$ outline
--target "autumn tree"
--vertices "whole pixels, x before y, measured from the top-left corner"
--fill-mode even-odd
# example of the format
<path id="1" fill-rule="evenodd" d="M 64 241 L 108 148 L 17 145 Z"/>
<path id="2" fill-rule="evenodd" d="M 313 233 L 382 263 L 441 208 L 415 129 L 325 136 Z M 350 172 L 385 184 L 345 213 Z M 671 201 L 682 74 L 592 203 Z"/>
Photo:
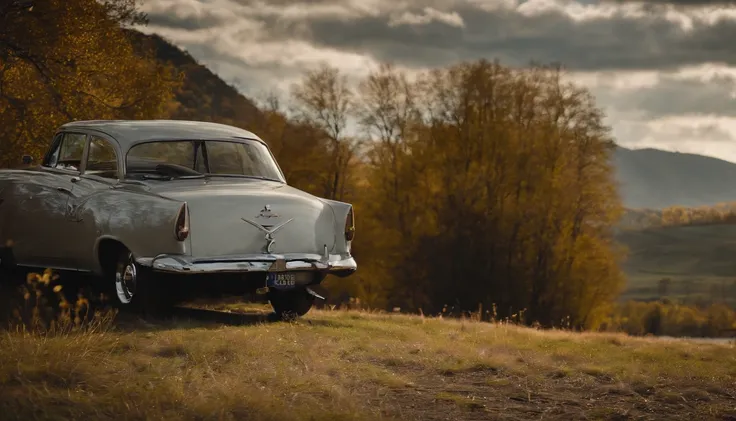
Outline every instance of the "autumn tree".
<path id="1" fill-rule="evenodd" d="M 366 301 L 369 305 L 386 305 L 388 296 L 392 296 L 394 303 L 404 290 L 391 284 L 392 279 L 404 279 L 413 275 L 403 271 L 411 265 L 393 265 L 386 262 L 405 262 L 408 257 L 406 245 L 412 242 L 415 208 L 421 204 L 411 192 L 414 187 L 421 163 L 410 159 L 408 155 L 414 136 L 416 125 L 421 122 L 417 109 L 414 87 L 406 74 L 390 64 L 383 64 L 370 72 L 357 86 L 353 112 L 359 130 L 368 139 L 366 152 L 362 157 L 365 164 L 362 168 L 365 185 L 355 203 L 357 214 L 362 216 L 361 230 L 363 238 L 355 244 L 356 253 L 366 262 L 359 276 L 361 288 L 375 291 Z M 401 305 L 415 300 L 408 296 L 401 299 Z"/>
<path id="2" fill-rule="evenodd" d="M 347 136 L 346 131 L 354 98 L 346 77 L 337 68 L 322 64 L 318 69 L 307 71 L 301 82 L 293 86 L 292 93 L 294 101 L 297 105 L 299 110 L 298 120 L 311 124 L 322 132 L 325 138 L 330 159 L 329 166 L 323 185 L 323 196 L 330 199 L 343 200 L 351 161 L 354 157 L 356 149 L 355 139 Z"/>
<path id="3" fill-rule="evenodd" d="M 384 233 L 394 233 L 397 244 L 380 247 L 376 252 L 393 286 L 388 304 L 434 312 L 447 305 L 467 311 L 496 304 L 500 317 L 523 313 L 528 321 L 557 326 L 565 319 L 580 327 L 593 325 L 601 309 L 619 294 L 623 280 L 618 263 L 621 255 L 612 239 L 611 228 L 622 214 L 609 159 L 614 144 L 590 93 L 565 81 L 560 68 L 535 66 L 525 69 L 510 69 L 499 64 L 482 61 L 428 71 L 415 81 L 407 82 L 387 66 L 366 78 L 361 87 L 364 125 L 371 128 L 374 140 L 369 151 L 371 205 L 365 217 L 379 221 Z M 401 257 L 390 250 L 403 250 Z"/>
<path id="4" fill-rule="evenodd" d="M 120 118 L 144 118 L 163 117 L 173 88 L 177 82 L 171 70 L 135 53 L 123 27 L 145 22 L 145 16 L 136 9 L 136 0 L 55 0 L 31 1 L 9 0 L 0 7 L 0 166 L 16 165 L 22 153 L 30 153 L 38 157 L 47 145 L 55 128 L 59 125 L 70 120 Z"/>
<path id="5" fill-rule="evenodd" d="M 310 123 L 291 119 L 288 111 L 283 108 L 281 99 L 277 93 L 270 92 L 260 102 L 262 113 L 262 119 L 257 128 L 247 127 L 258 132 L 260 137 L 268 143 L 288 182 L 293 186 L 314 194 L 320 195 L 324 193 L 325 180 L 329 178 L 328 172 L 332 167 L 332 157 L 329 153 L 327 142 L 325 142 L 324 135 L 320 128 Z"/>
<path id="6" fill-rule="evenodd" d="M 391 218 L 402 237 L 407 237 L 410 233 L 407 218 L 412 213 L 406 192 L 413 184 L 412 180 L 407 180 L 407 176 L 415 175 L 413 161 L 406 158 L 412 138 L 412 131 L 419 121 L 415 95 L 413 88 L 405 73 L 397 71 L 391 64 L 382 64 L 378 69 L 372 72 L 360 83 L 358 100 L 356 106 L 356 114 L 362 128 L 373 142 L 366 159 L 375 167 L 390 169 L 376 174 L 379 178 L 373 186 L 373 192 L 378 193 L 391 204 L 390 208 L 380 210 L 391 213 Z"/>

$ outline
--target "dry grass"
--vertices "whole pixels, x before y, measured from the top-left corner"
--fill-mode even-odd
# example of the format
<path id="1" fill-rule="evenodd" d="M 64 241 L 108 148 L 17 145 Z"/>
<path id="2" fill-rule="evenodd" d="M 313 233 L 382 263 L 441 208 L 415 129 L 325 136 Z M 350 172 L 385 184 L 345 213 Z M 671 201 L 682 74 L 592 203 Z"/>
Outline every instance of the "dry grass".
<path id="1" fill-rule="evenodd" d="M 22 332 L 0 333 L 0 413 L 3 419 L 259 420 L 436 419 L 736 419 L 736 353 L 733 346 L 613 335 L 546 332 L 500 324 L 344 311 L 313 311 L 300 321 L 229 326 L 211 322 L 175 320 L 156 325 L 122 320 L 112 329 L 45 335 Z"/>

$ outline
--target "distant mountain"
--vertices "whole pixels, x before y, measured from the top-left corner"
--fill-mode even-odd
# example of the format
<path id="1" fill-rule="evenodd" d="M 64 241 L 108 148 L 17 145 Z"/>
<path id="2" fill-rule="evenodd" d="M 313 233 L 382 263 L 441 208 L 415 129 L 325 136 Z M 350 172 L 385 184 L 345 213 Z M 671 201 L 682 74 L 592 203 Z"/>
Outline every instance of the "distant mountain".
<path id="1" fill-rule="evenodd" d="M 654 149 L 641 149 L 635 150 L 618 147 L 614 158 L 622 199 L 626 208 L 648 208 L 657 209 L 673 206 L 691 207 L 716 204 L 722 202 L 736 201 L 736 164 L 715 158 L 700 155 L 665 151 Z"/>
<path id="2" fill-rule="evenodd" d="M 179 72 L 183 74 L 184 80 L 182 86 L 176 94 L 176 103 L 172 104 L 171 118 L 178 119 L 210 121 L 249 128 L 260 127 L 265 118 L 262 112 L 251 100 L 244 96 L 234 87 L 224 81 L 205 66 L 201 64 L 188 53 L 156 34 L 149 35 L 133 30 L 126 30 L 133 44 L 139 51 L 152 50 L 159 61 L 170 64 Z"/>

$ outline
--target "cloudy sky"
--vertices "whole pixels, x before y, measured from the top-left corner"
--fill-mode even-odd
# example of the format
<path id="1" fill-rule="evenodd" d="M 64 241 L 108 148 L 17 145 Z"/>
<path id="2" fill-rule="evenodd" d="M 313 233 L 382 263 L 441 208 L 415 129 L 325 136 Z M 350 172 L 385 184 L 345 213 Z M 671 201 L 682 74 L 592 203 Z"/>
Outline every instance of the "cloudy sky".
<path id="1" fill-rule="evenodd" d="M 736 0 L 652 0 L 641 2 L 623 0 L 193 0 L 146 0 L 142 8 L 149 14 L 150 24 L 142 31 L 158 33 L 185 50 L 248 96 L 257 96 L 272 90 L 287 92 L 302 70 L 326 61 L 352 75 L 361 75 L 381 61 L 389 61 L 413 71 L 481 58 L 500 59 L 504 65 L 524 65 L 532 61 L 563 63 L 576 81 L 590 88 L 607 114 L 607 121 L 620 145 L 634 148 L 649 147 L 710 155 L 736 162 Z"/>

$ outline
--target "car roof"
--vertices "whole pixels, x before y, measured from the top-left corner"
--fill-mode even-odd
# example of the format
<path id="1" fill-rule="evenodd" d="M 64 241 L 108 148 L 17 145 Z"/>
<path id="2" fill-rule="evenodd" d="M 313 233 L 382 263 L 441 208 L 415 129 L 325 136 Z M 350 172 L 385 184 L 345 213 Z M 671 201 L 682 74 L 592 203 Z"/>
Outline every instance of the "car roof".
<path id="1" fill-rule="evenodd" d="M 232 126 L 212 122 L 177 120 L 87 120 L 70 122 L 61 126 L 59 130 L 78 129 L 84 129 L 93 130 L 107 134 L 119 142 L 123 149 L 127 149 L 135 144 L 153 140 L 188 140 L 236 138 L 241 139 L 245 138 L 259 141 L 265 144 L 265 142 L 252 132 Z"/>

